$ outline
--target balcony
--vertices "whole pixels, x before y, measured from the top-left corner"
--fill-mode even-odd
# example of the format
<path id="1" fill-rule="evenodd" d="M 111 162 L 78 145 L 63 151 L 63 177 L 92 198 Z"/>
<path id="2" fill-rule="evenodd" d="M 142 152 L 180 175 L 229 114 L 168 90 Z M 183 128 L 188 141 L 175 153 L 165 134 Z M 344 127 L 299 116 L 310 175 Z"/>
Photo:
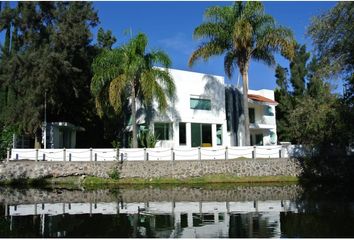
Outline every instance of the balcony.
<path id="1" fill-rule="evenodd" d="M 276 127 L 276 123 L 275 118 L 274 116 L 263 116 L 259 119 L 255 119 L 257 120 L 253 123 L 250 123 L 250 129 L 274 129 Z"/>

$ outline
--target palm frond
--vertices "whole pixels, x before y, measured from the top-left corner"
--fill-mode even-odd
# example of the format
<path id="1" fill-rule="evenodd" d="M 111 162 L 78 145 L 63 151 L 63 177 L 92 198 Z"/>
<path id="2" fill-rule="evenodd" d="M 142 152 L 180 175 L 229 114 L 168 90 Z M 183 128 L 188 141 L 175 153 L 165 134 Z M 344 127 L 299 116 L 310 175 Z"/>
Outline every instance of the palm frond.
<path id="1" fill-rule="evenodd" d="M 230 51 L 228 52 L 227 52 L 224 58 L 224 69 L 226 74 L 229 79 L 231 79 L 232 76 L 234 71 L 237 66 L 236 64 L 237 54 L 236 56 L 235 52 Z"/>
<path id="2" fill-rule="evenodd" d="M 122 107 L 122 103 L 121 98 L 126 86 L 127 86 L 128 80 L 125 75 L 119 75 L 110 82 L 109 89 L 109 101 L 115 111 L 118 113 L 121 111 Z"/>
<path id="3" fill-rule="evenodd" d="M 205 61 L 210 57 L 214 55 L 221 55 L 225 50 L 226 43 L 221 43 L 218 41 L 212 41 L 208 42 L 205 42 L 200 45 L 192 54 L 189 60 L 189 66 L 192 66 L 195 62 L 197 59 L 201 58 Z"/>

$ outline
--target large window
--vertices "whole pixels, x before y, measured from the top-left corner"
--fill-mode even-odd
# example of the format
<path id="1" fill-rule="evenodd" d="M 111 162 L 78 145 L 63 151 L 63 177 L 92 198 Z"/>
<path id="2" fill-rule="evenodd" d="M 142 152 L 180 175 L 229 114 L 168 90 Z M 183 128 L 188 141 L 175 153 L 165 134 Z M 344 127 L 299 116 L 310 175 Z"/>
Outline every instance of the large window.
<path id="1" fill-rule="evenodd" d="M 211 110 L 211 101 L 212 100 L 208 99 L 192 98 L 191 96 L 190 101 L 190 107 L 191 109 L 204 110 Z"/>
<path id="2" fill-rule="evenodd" d="M 155 123 L 154 126 L 154 133 L 157 140 L 169 140 L 170 138 L 169 129 L 170 131 L 170 124 L 168 123 Z"/>
<path id="3" fill-rule="evenodd" d="M 249 122 L 251 123 L 255 123 L 255 109 L 253 108 L 249 108 Z"/>
<path id="4" fill-rule="evenodd" d="M 200 147 L 198 146 L 205 147 L 211 147 L 212 145 L 212 137 L 211 124 L 203 124 L 197 123 L 193 123 L 191 124 L 192 142 L 192 147 Z"/>
<path id="5" fill-rule="evenodd" d="M 186 123 L 179 123 L 179 144 L 182 145 L 186 145 Z"/>

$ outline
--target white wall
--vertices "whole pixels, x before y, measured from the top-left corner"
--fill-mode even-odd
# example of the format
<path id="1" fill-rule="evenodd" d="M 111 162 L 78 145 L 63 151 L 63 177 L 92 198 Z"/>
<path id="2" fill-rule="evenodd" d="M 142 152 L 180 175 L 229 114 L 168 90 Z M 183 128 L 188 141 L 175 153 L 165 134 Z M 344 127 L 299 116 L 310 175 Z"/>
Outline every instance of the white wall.
<path id="1" fill-rule="evenodd" d="M 223 142 L 222 146 L 228 145 L 226 127 L 225 100 L 225 95 L 224 78 L 220 76 L 209 75 L 200 73 L 171 69 L 169 71 L 173 78 L 176 86 L 176 98 L 170 105 L 170 107 L 166 114 L 159 113 L 153 120 L 155 122 L 167 122 L 169 121 L 173 123 L 173 132 L 171 141 L 162 141 L 157 144 L 158 147 L 191 147 L 191 123 L 203 123 L 212 124 L 212 142 L 216 148 L 216 124 L 221 124 L 223 129 Z M 190 108 L 190 97 L 198 97 L 212 100 L 211 101 L 211 110 L 196 110 Z M 187 142 L 186 146 L 179 146 L 179 122 L 186 122 L 187 138 Z"/>

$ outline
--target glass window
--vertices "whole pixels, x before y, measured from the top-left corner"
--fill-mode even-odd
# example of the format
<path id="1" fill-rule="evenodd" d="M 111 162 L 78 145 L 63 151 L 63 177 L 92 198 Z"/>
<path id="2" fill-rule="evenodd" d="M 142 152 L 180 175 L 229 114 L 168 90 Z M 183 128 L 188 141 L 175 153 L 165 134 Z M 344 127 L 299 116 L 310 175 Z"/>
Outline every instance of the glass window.
<path id="1" fill-rule="evenodd" d="M 265 106 L 264 110 L 264 114 L 267 116 L 274 116 L 273 110 L 271 106 Z"/>
<path id="2" fill-rule="evenodd" d="M 155 123 L 154 126 L 154 133 L 157 140 L 169 140 L 169 130 L 170 124 L 168 123 Z"/>
<path id="3" fill-rule="evenodd" d="M 186 123 L 179 123 L 179 144 L 182 145 L 186 145 Z"/>
<path id="4" fill-rule="evenodd" d="M 212 147 L 212 129 L 211 124 L 202 124 L 202 145 L 200 146 L 205 147 Z"/>
<path id="5" fill-rule="evenodd" d="M 222 125 L 218 124 L 216 126 L 216 135 L 217 145 L 222 145 Z"/>
<path id="6" fill-rule="evenodd" d="M 192 147 L 197 147 L 201 146 L 201 128 L 199 123 L 191 123 L 191 133 Z"/>
<path id="7" fill-rule="evenodd" d="M 255 109 L 253 108 L 249 108 L 249 122 L 251 123 L 255 123 Z"/>
<path id="8" fill-rule="evenodd" d="M 263 145 L 263 134 L 256 134 L 256 145 L 261 146 Z"/>
<path id="9" fill-rule="evenodd" d="M 191 109 L 206 110 L 211 110 L 211 100 L 209 99 L 190 98 L 190 107 Z"/>

